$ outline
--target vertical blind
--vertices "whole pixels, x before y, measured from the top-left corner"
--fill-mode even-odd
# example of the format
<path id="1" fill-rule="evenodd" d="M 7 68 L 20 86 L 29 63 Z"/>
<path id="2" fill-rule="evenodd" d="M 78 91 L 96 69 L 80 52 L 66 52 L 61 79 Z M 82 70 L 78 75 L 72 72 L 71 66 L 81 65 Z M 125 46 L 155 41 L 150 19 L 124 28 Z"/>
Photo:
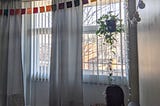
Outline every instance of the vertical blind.
<path id="1" fill-rule="evenodd" d="M 43 12 L 41 13 L 39 12 L 35 14 L 27 14 L 23 15 L 23 21 L 30 22 L 30 23 L 31 24 L 27 23 L 23 25 L 23 28 L 25 31 L 27 27 L 27 31 L 30 32 L 31 40 L 31 76 L 32 80 L 41 81 L 45 81 L 49 80 L 50 63 L 51 49 L 51 37 L 52 17 L 52 12 L 48 11 L 50 12 Z M 50 0 L 46 0 L 44 1 L 40 1 L 24 2 L 24 8 L 29 8 L 46 6 L 51 5 L 52 1 Z M 25 25 L 27 24 L 31 25 L 29 26 Z"/>
<path id="2" fill-rule="evenodd" d="M 32 17 L 32 26 L 33 30 L 32 33 L 32 52 L 34 60 L 33 61 L 35 65 L 35 68 L 32 69 L 32 73 L 31 74 L 33 79 L 36 80 L 48 80 L 49 78 L 50 65 L 51 47 L 51 30 L 52 22 L 51 20 L 52 16 L 52 12 L 45 12 L 43 13 L 33 14 Z M 51 0 L 49 1 L 35 1 L 32 3 L 33 7 L 42 6 L 51 5 Z"/>

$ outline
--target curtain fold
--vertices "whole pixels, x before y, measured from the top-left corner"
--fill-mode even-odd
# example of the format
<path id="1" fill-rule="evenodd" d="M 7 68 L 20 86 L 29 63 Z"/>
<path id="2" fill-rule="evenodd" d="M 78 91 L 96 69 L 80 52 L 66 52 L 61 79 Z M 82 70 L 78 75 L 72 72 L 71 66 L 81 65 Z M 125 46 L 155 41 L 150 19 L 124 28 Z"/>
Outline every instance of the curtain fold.
<path id="1" fill-rule="evenodd" d="M 83 106 L 82 79 L 81 62 L 82 64 L 81 58 L 82 46 L 81 48 L 82 38 L 82 5 L 79 5 L 81 6 L 70 8 L 60 9 L 55 12 L 53 12 L 53 24 L 52 29 L 53 33 L 52 38 L 51 62 L 50 79 L 50 106 Z M 63 1 L 61 0 L 61 2 L 65 2 Z M 58 4 L 58 0 L 56 3 Z M 74 1 L 71 2 L 74 3 Z"/>
<path id="2" fill-rule="evenodd" d="M 32 85 L 31 78 L 31 29 L 30 31 L 31 27 L 31 17 L 30 13 L 28 16 L 28 14 L 24 14 L 22 17 L 22 29 L 21 36 L 22 44 L 21 42 L 22 48 L 22 60 L 23 72 L 24 88 L 25 105 L 26 106 L 32 106 L 31 103 L 32 105 L 31 101 L 32 99 L 31 92 L 31 86 L 32 88 L 31 83 Z M 31 7 L 31 2 L 22 2 L 22 8 L 27 8 Z"/>
<path id="3" fill-rule="evenodd" d="M 0 29 L 1 27 L 0 34 L 0 38 L 1 42 L 0 47 L 0 71 L 0 97 L 1 101 L 0 102 L 0 106 L 24 106 L 24 102 L 23 77 L 22 67 L 21 52 L 21 19 L 22 19 L 21 15 L 15 15 L 11 16 L 7 11 L 6 13 L 0 16 Z M 15 8 L 21 8 L 21 2 L 19 1 L 12 1 L 8 2 L 4 1 L 1 1 L 0 4 L 0 8 L 4 9 Z"/>

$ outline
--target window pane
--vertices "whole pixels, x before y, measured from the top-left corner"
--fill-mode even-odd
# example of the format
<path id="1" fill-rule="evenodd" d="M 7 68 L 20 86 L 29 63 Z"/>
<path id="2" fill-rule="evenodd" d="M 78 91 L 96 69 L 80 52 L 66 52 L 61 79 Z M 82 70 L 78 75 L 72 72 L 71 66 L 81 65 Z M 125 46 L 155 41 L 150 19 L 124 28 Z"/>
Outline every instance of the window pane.
<path id="1" fill-rule="evenodd" d="M 45 12 L 33 14 L 31 15 L 32 19 L 32 27 L 31 25 L 32 33 L 32 55 L 33 57 L 32 62 L 33 66 L 31 72 L 32 70 L 32 78 L 35 80 L 49 80 L 50 66 L 51 48 L 51 36 L 52 18 L 52 13 L 51 11 L 49 12 Z M 52 4 L 52 1 L 50 0 L 46 0 L 48 1 L 33 1 L 32 3 L 32 7 L 36 7 L 40 8 L 41 6 L 45 6 L 44 7 Z"/>
<path id="2" fill-rule="evenodd" d="M 124 3 L 122 1 L 121 6 L 122 4 L 121 12 L 121 16 L 120 13 L 120 3 L 116 2 L 117 3 L 108 4 L 104 2 L 98 2 L 93 4 L 84 6 L 83 15 L 83 43 L 82 41 L 83 47 L 82 51 L 83 59 L 83 75 L 104 75 L 108 76 L 110 72 L 109 69 L 109 63 L 112 62 L 112 67 L 111 65 L 113 72 L 113 76 L 122 76 L 126 77 L 126 68 L 127 60 L 126 62 L 127 54 L 127 45 L 126 34 L 124 33 L 120 34 L 116 36 L 117 40 L 118 41 L 114 44 L 115 48 L 112 49 L 111 50 L 109 45 L 105 44 L 104 38 L 102 37 L 100 37 L 95 34 L 98 27 L 97 23 L 96 25 L 96 20 L 111 10 L 115 14 L 119 14 L 123 20 L 122 24 L 123 23 L 124 24 L 125 19 L 123 15 L 124 15 L 124 11 L 123 7 Z M 111 52 L 112 51 L 116 52 L 115 53 L 115 54 Z"/>

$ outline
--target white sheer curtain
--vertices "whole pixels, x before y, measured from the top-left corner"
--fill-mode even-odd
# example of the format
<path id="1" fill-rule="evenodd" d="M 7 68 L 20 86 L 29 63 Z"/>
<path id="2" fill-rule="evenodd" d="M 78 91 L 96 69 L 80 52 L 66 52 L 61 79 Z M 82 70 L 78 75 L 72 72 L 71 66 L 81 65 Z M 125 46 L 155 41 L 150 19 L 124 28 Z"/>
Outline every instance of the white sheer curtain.
<path id="1" fill-rule="evenodd" d="M 50 87 L 50 106 L 83 106 L 82 82 L 82 78 L 81 63 L 82 63 L 81 58 L 81 54 L 82 50 L 81 46 L 82 38 L 82 4 L 79 5 L 81 6 L 74 7 L 74 0 L 72 0 L 73 7 L 71 8 L 58 9 L 56 12 L 53 12 L 53 26 L 52 45 L 51 58 Z M 60 0 L 62 1 L 57 0 L 55 3 L 67 2 L 67 0 Z"/>
<path id="2" fill-rule="evenodd" d="M 39 1 L 31 1 L 23 2 L 22 4 L 22 8 L 32 8 L 32 9 L 36 7 L 38 8 L 38 12 L 36 13 L 28 14 L 24 14 L 22 17 L 22 58 L 23 56 L 22 60 L 24 69 L 24 90 L 25 96 L 26 106 L 39 106 L 38 104 L 42 103 L 42 102 L 43 101 L 38 101 L 40 97 L 41 98 L 47 95 L 47 97 L 45 97 L 45 99 L 48 103 L 49 99 L 48 95 L 49 89 L 48 85 L 49 77 L 50 61 L 51 39 L 51 28 L 52 24 L 51 21 L 52 13 L 51 11 L 47 12 L 45 11 L 41 13 L 39 8 L 44 6 L 45 7 L 49 5 L 51 5 L 52 1 L 50 0 L 44 0 Z M 44 89 L 45 93 L 45 95 L 43 95 L 39 92 L 41 88 Z M 41 106 L 47 104 L 46 103 L 41 104 Z M 48 100 L 48 101 L 46 100 L 47 98 Z"/>
<path id="3" fill-rule="evenodd" d="M 31 86 L 32 88 L 31 83 L 32 85 L 31 80 L 31 29 L 30 31 L 31 27 L 31 15 L 24 14 L 23 16 L 22 14 L 22 34 L 21 32 L 22 39 L 21 37 L 22 43 L 21 42 L 22 48 L 22 59 L 23 71 L 24 87 L 25 102 L 25 106 L 32 106 L 31 103 Z M 31 6 L 31 2 L 27 2 L 23 3 L 22 1 L 22 8 L 30 8 Z"/>
<path id="4" fill-rule="evenodd" d="M 0 77 L 0 106 L 24 106 L 23 78 L 22 66 L 21 59 L 21 19 L 22 19 L 21 15 L 9 15 L 9 10 L 6 10 L 12 8 L 12 9 L 21 8 L 21 1 L 17 1 L 11 0 L 9 2 L 7 1 L 1 1 L 0 3 L 0 7 L 1 9 L 5 9 L 3 13 L 4 14 L 0 16 L 0 29 L 1 27 L 0 34 Z"/>

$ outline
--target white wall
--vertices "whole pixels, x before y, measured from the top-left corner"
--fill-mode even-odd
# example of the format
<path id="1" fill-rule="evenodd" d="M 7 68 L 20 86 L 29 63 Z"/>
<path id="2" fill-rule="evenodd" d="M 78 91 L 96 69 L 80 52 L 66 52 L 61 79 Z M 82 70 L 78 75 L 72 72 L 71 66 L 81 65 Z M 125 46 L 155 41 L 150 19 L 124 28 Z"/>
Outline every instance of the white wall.
<path id="1" fill-rule="evenodd" d="M 160 106 L 160 52 L 159 54 L 160 48 L 160 0 L 143 0 L 146 4 L 146 5 L 145 9 L 141 10 L 139 10 L 140 12 L 141 21 L 138 25 L 138 37 L 139 63 L 139 78 L 140 96 L 140 106 Z"/>
<path id="2" fill-rule="evenodd" d="M 90 106 L 90 104 L 101 103 L 105 103 L 105 99 L 103 93 L 107 86 L 103 85 L 96 85 L 84 84 L 83 88 L 84 102 L 84 106 Z M 35 96 L 32 96 L 32 105 L 35 106 L 49 106 L 49 84 L 46 82 L 35 82 L 34 84 L 33 82 L 34 86 L 32 88 L 32 93 L 33 93 L 37 96 L 33 97 Z M 128 93 L 127 87 L 122 87 L 124 92 L 125 92 L 125 103 L 127 103 L 128 95 L 127 91 Z"/>
<path id="3" fill-rule="evenodd" d="M 105 95 L 104 97 L 103 93 L 105 90 L 107 86 L 105 85 L 96 85 L 84 84 L 84 95 L 83 93 L 84 97 L 84 102 L 85 106 L 90 106 L 90 104 L 101 103 L 105 103 Z M 124 92 L 125 98 L 125 104 L 129 103 L 128 102 L 128 90 L 127 86 L 121 86 Z"/>

